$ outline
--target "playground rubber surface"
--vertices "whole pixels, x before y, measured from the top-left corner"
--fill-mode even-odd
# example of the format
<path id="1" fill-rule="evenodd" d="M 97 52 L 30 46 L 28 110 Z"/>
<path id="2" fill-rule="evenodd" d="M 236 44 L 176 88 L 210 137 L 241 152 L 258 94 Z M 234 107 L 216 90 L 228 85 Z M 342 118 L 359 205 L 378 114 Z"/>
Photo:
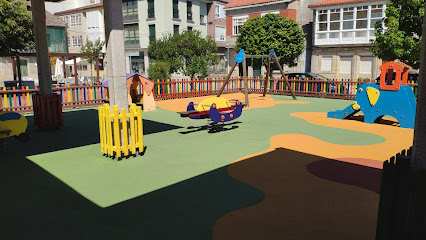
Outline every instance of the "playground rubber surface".
<path id="1" fill-rule="evenodd" d="M 286 96 L 268 96 L 264 98 L 257 94 L 250 94 L 250 108 L 244 109 L 241 117 L 224 126 L 225 131 L 210 134 L 204 127 L 208 121 L 180 118 L 176 111 L 185 111 L 189 101 L 200 102 L 206 98 L 182 99 L 157 102 L 158 111 L 143 113 L 145 156 L 125 159 L 118 162 L 102 156 L 100 150 L 96 109 L 64 112 L 65 126 L 54 132 L 37 130 L 32 124 L 32 117 L 28 117 L 30 126 L 28 130 L 33 139 L 29 143 L 23 144 L 10 140 L 4 160 L 2 188 L 19 196 L 1 200 L 4 206 L 13 206 L 5 214 L 11 221 L 0 228 L 11 229 L 25 217 L 24 224 L 37 223 L 29 229 L 42 236 L 65 236 L 68 229 L 40 230 L 42 222 L 54 222 L 59 219 L 57 224 L 70 224 L 75 227 L 74 236 L 105 238 L 190 239 L 308 239 L 357 239 L 374 239 L 378 206 L 381 166 L 382 162 L 411 145 L 413 130 L 388 125 L 391 121 L 371 125 L 362 123 L 358 116 L 353 120 L 326 119 L 326 112 L 346 107 L 351 101 L 310 98 L 299 98 L 297 102 Z M 244 94 L 225 94 L 225 98 L 244 100 Z"/>

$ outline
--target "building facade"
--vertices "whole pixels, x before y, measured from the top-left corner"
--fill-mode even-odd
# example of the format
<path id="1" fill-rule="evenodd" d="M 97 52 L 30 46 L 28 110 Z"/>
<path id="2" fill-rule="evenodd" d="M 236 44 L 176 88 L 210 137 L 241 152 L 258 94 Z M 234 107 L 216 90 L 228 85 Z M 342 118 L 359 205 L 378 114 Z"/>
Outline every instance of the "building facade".
<path id="1" fill-rule="evenodd" d="M 47 30 L 48 48 L 50 52 L 59 53 L 68 51 L 66 41 L 66 34 L 67 24 L 52 14 L 46 11 L 46 22 Z M 21 75 L 22 80 L 27 81 L 27 80 L 34 81 L 37 85 L 38 74 L 35 53 L 34 56 L 21 56 L 19 60 Z M 4 81 L 8 81 L 17 80 L 17 76 L 14 72 L 13 66 L 14 64 L 16 69 L 18 67 L 17 60 L 15 57 L 15 64 L 12 63 L 12 57 L 0 57 L 0 87 L 4 86 Z M 15 73 L 18 71 L 15 69 Z"/>
<path id="2" fill-rule="evenodd" d="M 69 53 L 81 53 L 81 47 L 87 43 L 87 39 L 93 42 L 99 39 L 101 41 L 105 41 L 105 32 L 103 12 L 103 6 L 102 2 L 97 4 L 88 5 L 81 7 L 54 13 L 55 15 L 68 24 L 67 33 L 67 42 Z M 96 66 L 92 67 L 85 61 L 83 61 L 77 65 L 77 71 L 80 77 L 84 76 L 87 77 L 95 75 Z M 102 78 L 105 71 L 104 70 L 104 61 L 106 50 L 105 46 L 100 56 L 100 69 L 99 73 Z M 67 69 L 70 73 L 74 72 L 72 64 Z"/>
<path id="3" fill-rule="evenodd" d="M 370 51 L 371 43 L 370 41 L 375 39 L 375 23 L 385 17 L 385 10 L 386 6 L 385 1 L 364 1 L 361 3 L 355 0 L 347 0 L 341 1 L 327 0 L 309 5 L 309 9 L 313 9 L 315 22 L 313 30 L 314 36 L 314 44 L 312 58 L 312 71 L 329 78 L 344 79 L 354 79 L 363 78 L 374 79 L 381 74 L 379 68 L 382 64 L 382 60 L 373 56 Z"/>
<path id="4" fill-rule="evenodd" d="M 208 3 L 212 2 L 209 0 L 174 0 L 170 1 L 162 0 L 123 0 L 123 16 L 125 40 L 126 64 L 128 72 L 138 72 L 142 74 L 146 74 L 150 60 L 148 56 L 148 45 L 155 39 L 159 39 L 168 34 L 172 34 L 181 33 L 186 30 L 190 31 L 195 30 L 200 31 L 203 37 L 207 36 L 207 23 Z"/>
<path id="5" fill-rule="evenodd" d="M 227 62 L 228 60 L 226 56 L 227 53 L 226 48 L 226 28 L 225 5 L 232 0 L 221 0 L 219 1 L 214 1 L 210 4 L 208 4 L 208 17 L 207 15 L 208 28 L 207 30 L 209 35 L 214 39 L 218 48 L 217 53 L 216 51 L 217 56 L 218 64 L 211 67 L 211 71 L 210 76 L 213 77 L 220 77 L 227 73 Z"/>
<path id="6" fill-rule="evenodd" d="M 312 30 L 313 20 L 312 11 L 306 7 L 309 5 L 318 1 L 313 0 L 234 0 L 225 6 L 226 15 L 226 46 L 230 61 L 229 60 L 228 69 L 232 66 L 233 62 L 237 54 L 235 47 L 237 38 L 239 33 L 239 27 L 243 25 L 248 19 L 262 16 L 269 13 L 274 14 L 279 14 L 286 18 L 295 20 L 306 35 L 305 42 L 305 49 L 297 61 L 297 66 L 290 68 L 284 65 L 284 72 L 309 72 L 311 69 L 312 37 Z M 254 67 L 248 67 L 248 75 L 256 77 L 257 76 L 262 75 L 266 72 L 266 68 L 260 64 L 254 64 Z M 233 76 L 237 76 L 242 74 L 241 65 L 234 71 Z M 273 76 L 280 75 L 274 72 Z"/>

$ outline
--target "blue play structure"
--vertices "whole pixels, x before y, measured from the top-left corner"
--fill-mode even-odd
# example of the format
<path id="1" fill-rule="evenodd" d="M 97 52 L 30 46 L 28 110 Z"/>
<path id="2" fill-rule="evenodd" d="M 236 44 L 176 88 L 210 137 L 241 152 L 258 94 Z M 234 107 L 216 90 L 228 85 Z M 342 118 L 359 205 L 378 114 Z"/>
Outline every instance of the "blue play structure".
<path id="1" fill-rule="evenodd" d="M 345 119 L 349 118 L 361 110 L 364 115 L 364 122 L 372 124 L 377 119 L 381 119 L 385 114 L 394 117 L 399 123 L 401 127 L 414 129 L 416 107 L 416 103 L 413 91 L 411 87 L 407 85 L 407 79 L 409 66 L 401 63 L 390 62 L 380 66 L 381 71 L 382 69 L 380 83 L 374 83 L 364 84 L 358 87 L 354 103 L 343 110 L 331 111 L 326 116 L 330 118 Z M 396 76 L 394 80 L 392 78 L 393 70 L 396 70 Z M 386 71 L 388 78 L 385 82 Z"/>

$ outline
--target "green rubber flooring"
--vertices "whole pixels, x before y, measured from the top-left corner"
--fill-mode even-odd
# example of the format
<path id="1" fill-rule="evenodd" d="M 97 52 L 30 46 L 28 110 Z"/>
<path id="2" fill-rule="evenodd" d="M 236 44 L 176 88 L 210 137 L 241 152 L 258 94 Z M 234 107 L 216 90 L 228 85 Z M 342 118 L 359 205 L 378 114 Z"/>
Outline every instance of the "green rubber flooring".
<path id="1" fill-rule="evenodd" d="M 175 112 L 159 109 L 153 112 L 143 112 L 145 155 L 116 161 L 102 156 L 100 149 L 97 110 L 91 109 L 64 112 L 64 126 L 56 131 L 41 131 L 33 127 L 31 116 L 29 118 L 29 133 L 32 137 L 30 142 L 23 144 L 10 140 L 7 156 L 11 156 L 18 152 L 92 202 L 101 207 L 108 207 L 178 183 L 224 167 L 242 157 L 266 150 L 269 146 L 269 139 L 274 135 L 291 133 L 308 135 L 330 143 L 349 145 L 364 145 L 380 143 L 386 141 L 382 137 L 366 133 L 315 125 L 289 115 L 294 112 L 325 112 L 343 108 L 349 105 L 351 101 L 299 97 L 297 100 L 311 102 L 307 104 L 279 104 L 269 108 L 257 109 L 244 109 L 241 117 L 225 126 L 226 131 L 211 133 L 201 128 L 207 124 L 207 120 L 193 120 L 181 117 Z M 276 101 L 289 101 L 292 97 L 282 96 L 272 96 Z"/>

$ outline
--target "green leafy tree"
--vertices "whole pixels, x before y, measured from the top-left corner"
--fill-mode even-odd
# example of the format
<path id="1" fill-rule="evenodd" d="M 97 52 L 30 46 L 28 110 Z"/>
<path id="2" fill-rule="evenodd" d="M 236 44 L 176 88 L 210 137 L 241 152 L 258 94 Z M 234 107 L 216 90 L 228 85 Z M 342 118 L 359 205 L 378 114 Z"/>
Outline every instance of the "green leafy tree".
<path id="1" fill-rule="evenodd" d="M 151 79 L 169 79 L 171 76 L 170 70 L 170 66 L 168 62 L 164 61 L 155 61 L 151 63 L 148 69 L 148 77 Z"/>
<path id="2" fill-rule="evenodd" d="M 375 24 L 376 34 L 375 32 L 376 39 L 372 41 L 371 51 L 375 57 L 376 56 L 384 60 L 391 61 L 397 59 L 409 65 L 415 69 L 419 69 L 420 54 L 422 34 L 422 28 L 425 0 L 412 0 L 408 1 L 402 0 L 391 0 L 386 3 L 386 8 L 385 13 L 387 17 Z M 385 28 L 383 28 L 382 21 L 384 24 Z"/>
<path id="3" fill-rule="evenodd" d="M 271 49 L 275 51 L 280 63 L 281 64 L 285 64 L 290 67 L 297 65 L 297 59 L 302 53 L 305 47 L 304 42 L 305 35 L 302 30 L 294 20 L 287 19 L 278 14 L 267 14 L 262 17 L 256 17 L 248 20 L 239 28 L 240 33 L 237 39 L 237 45 L 236 43 L 237 51 L 244 49 L 246 55 L 261 55 L 268 54 Z"/>
<path id="4" fill-rule="evenodd" d="M 25 2 L 10 0 L 0 0 L 0 55 L 9 55 L 7 54 L 17 55 L 17 53 L 33 49 L 35 45 L 34 40 L 32 18 L 31 13 L 27 11 Z"/>
<path id="5" fill-rule="evenodd" d="M 205 38 L 201 37 L 201 32 L 197 31 L 185 31 L 181 34 L 177 34 L 173 36 L 170 34 L 150 44 L 148 51 L 149 56 L 154 60 L 165 61 L 169 63 L 170 69 L 170 73 L 178 72 L 179 71 L 192 78 L 196 76 L 201 77 L 207 77 L 210 66 L 217 63 L 217 57 L 214 53 L 217 49 L 215 41 L 209 35 Z"/>
<path id="6" fill-rule="evenodd" d="M 92 66 L 94 61 L 95 63 L 97 56 L 101 53 L 105 43 L 105 41 L 101 41 L 99 38 L 95 41 L 93 42 L 86 38 L 86 41 L 85 45 L 82 46 L 80 52 L 84 54 L 92 54 L 94 53 L 98 55 L 96 56 L 90 56 L 82 57 L 90 64 L 91 72 L 91 79 L 92 77 Z"/>

